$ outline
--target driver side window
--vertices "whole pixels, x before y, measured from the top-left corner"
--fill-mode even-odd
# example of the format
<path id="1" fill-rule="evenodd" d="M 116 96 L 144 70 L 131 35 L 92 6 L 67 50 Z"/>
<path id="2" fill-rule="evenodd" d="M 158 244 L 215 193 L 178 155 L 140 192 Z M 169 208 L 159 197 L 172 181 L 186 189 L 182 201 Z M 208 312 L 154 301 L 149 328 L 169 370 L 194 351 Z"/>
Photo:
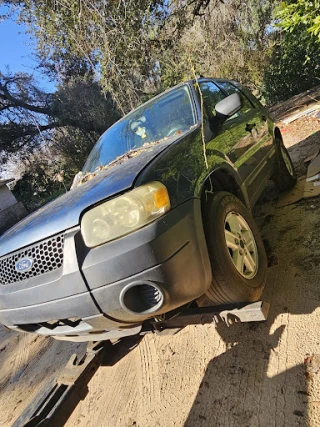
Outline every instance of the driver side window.
<path id="1" fill-rule="evenodd" d="M 241 98 L 241 102 L 242 106 L 238 113 L 237 112 L 235 116 L 244 115 L 254 108 L 252 104 L 242 91 L 235 86 L 233 84 L 226 81 L 225 82 L 221 82 L 219 81 L 218 83 L 221 88 L 225 91 L 228 96 L 234 93 L 238 93 L 239 94 Z"/>
<path id="2" fill-rule="evenodd" d="M 200 84 L 200 87 L 202 95 L 204 105 L 204 115 L 210 118 L 212 118 L 216 116 L 215 106 L 217 103 L 225 98 L 225 96 L 218 86 L 217 86 L 212 82 L 205 82 Z"/>
<path id="3" fill-rule="evenodd" d="M 204 110 L 203 112 L 205 140 L 208 142 L 214 138 L 219 132 L 219 123 L 216 117 L 216 112 L 215 108 L 216 104 L 222 100 L 226 97 L 219 87 L 212 82 L 209 81 L 200 83 L 200 89 L 202 94 Z"/>

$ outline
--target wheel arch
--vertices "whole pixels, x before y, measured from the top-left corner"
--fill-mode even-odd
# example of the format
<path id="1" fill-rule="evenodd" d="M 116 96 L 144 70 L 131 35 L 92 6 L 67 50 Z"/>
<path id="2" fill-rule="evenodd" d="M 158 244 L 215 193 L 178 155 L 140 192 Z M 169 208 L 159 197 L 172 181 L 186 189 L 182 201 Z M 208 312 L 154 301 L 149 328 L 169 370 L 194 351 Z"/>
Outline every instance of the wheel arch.
<path id="1" fill-rule="evenodd" d="M 219 191 L 226 191 L 232 194 L 241 200 L 242 203 L 250 210 L 251 208 L 248 196 L 246 191 L 241 181 L 239 176 L 237 176 L 233 168 L 227 164 L 212 171 L 206 178 L 203 183 L 201 191 L 201 203 L 202 213 L 204 217 L 206 212 L 206 211 L 214 194 Z"/>
<path id="2" fill-rule="evenodd" d="M 282 135 L 279 127 L 277 125 L 274 129 L 274 140 L 279 139 L 282 141 L 283 141 Z"/>

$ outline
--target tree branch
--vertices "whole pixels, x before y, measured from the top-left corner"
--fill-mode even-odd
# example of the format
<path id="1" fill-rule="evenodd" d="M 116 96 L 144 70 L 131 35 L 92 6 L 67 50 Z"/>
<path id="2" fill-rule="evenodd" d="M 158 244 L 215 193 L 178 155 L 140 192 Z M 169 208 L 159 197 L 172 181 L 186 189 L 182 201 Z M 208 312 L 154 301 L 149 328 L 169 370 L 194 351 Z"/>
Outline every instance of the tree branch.
<path id="1" fill-rule="evenodd" d="M 37 106 L 35 106 L 13 96 L 9 91 L 7 87 L 8 81 L 4 84 L 0 84 L 0 89 L 3 93 L 4 94 L 0 94 L 0 98 L 4 100 L 10 101 L 12 104 L 11 106 L 21 107 L 33 112 L 44 114 L 50 114 L 51 111 L 50 108 L 45 108 Z"/>

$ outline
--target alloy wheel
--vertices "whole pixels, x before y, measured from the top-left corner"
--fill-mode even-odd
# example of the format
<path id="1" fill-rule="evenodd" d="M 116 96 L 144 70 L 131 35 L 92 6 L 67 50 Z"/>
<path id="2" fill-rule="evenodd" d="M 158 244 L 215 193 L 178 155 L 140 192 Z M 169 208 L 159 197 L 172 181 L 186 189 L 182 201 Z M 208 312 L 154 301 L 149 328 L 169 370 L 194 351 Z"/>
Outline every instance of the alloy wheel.
<path id="1" fill-rule="evenodd" d="M 256 275 L 258 268 L 258 252 L 256 243 L 252 232 L 248 224 L 242 216 L 235 212 L 230 212 L 225 219 L 225 238 L 227 247 L 231 258 L 235 267 L 240 274 L 247 279 L 251 279 Z"/>

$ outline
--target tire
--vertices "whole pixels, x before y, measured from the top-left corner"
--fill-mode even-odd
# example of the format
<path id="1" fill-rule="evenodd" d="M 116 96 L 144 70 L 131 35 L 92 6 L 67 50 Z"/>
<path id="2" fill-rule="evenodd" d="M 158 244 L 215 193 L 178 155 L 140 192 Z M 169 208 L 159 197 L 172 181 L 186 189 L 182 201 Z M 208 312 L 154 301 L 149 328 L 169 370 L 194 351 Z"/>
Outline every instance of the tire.
<path id="1" fill-rule="evenodd" d="M 205 294 L 215 304 L 223 304 L 245 302 L 253 302 L 259 300 L 266 282 L 267 258 L 261 237 L 253 218 L 248 210 L 239 199 L 227 192 L 217 192 L 208 208 L 205 220 L 205 231 L 213 278 L 212 284 Z M 239 238 L 234 240 L 235 229 L 242 234 Z M 229 240 L 228 245 L 233 245 L 233 249 L 227 247 L 226 234 Z M 237 268 L 234 260 L 242 258 Z M 251 268 L 246 267 L 251 264 Z M 243 254 L 246 250 L 247 255 Z"/>
<path id="2" fill-rule="evenodd" d="M 276 164 L 275 171 L 272 177 L 273 182 L 275 183 L 278 188 L 282 191 L 288 190 L 294 187 L 297 181 L 297 177 L 292 161 L 288 152 L 282 141 L 280 139 L 276 139 L 277 149 L 277 159 Z"/>

